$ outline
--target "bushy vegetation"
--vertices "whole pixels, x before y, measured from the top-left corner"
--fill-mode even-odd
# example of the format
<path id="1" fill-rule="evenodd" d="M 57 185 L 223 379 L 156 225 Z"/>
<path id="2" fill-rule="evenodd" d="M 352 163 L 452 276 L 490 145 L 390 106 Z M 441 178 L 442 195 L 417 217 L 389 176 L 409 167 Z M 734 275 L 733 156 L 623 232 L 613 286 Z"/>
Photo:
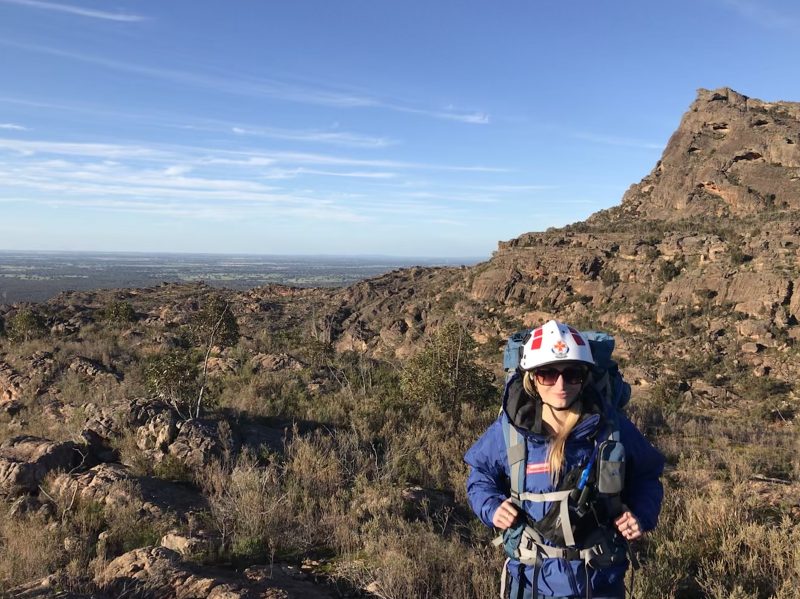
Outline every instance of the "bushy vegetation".
<path id="1" fill-rule="evenodd" d="M 110 506 L 57 492 L 49 479 L 42 485 L 41 508 L 22 511 L 0 521 L 0 595 L 19 583 L 57 572 L 66 589 L 93 591 L 88 578 L 111 558 L 133 548 L 154 544 L 169 529 L 210 531 L 216 543 L 191 560 L 239 568 L 278 561 L 320 560 L 320 574 L 349 589 L 369 587 L 374 596 L 398 598 L 435 597 L 482 599 L 496 596 L 503 554 L 489 543 L 494 534 L 479 523 L 466 504 L 464 452 L 498 414 L 500 385 L 483 366 L 471 332 L 455 321 L 441 324 L 413 357 L 401 360 L 354 351 L 336 352 L 332 344 L 287 326 L 277 336 L 260 331 L 242 336 L 227 304 L 211 301 L 192 320 L 151 330 L 138 321 L 147 342 L 142 350 L 120 344 L 120 330 L 86 329 L 81 340 L 62 342 L 51 371 L 42 370 L 25 402 L 30 408 L 23 428 L 2 419 L 3 432 L 53 434 L 39 407 L 44 400 L 33 391 L 49 386 L 72 411 L 59 424 L 62 438 L 78 438 L 91 409 L 86 400 L 101 405 L 145 395 L 164 399 L 185 418 L 195 418 L 206 348 L 217 322 L 237 334 L 220 336 L 214 352 L 235 366 L 209 373 L 207 386 L 214 403 L 206 403 L 201 418 L 230 426 L 231 437 L 242 441 L 246 427 L 291 421 L 280 448 L 251 442 L 227 445 L 208 462 L 189 464 L 171 453 L 156 463 L 143 449 L 140 429 L 129 424 L 113 447 L 134 476 L 172 481 L 203 496 L 205 507 L 189 521 L 181 514 L 141 512 L 141 491 L 131 482 L 117 490 L 130 500 Z M 635 547 L 643 564 L 633 582 L 635 596 L 686 599 L 736 597 L 789 598 L 800 588 L 798 505 L 791 492 L 800 481 L 793 386 L 776 377 L 758 376 L 734 363 L 734 355 L 705 352 L 661 362 L 651 355 L 633 356 L 626 362 L 658 369 L 655 385 L 637 391 L 629 409 L 631 418 L 667 456 L 666 498 L 659 528 Z M 77 354 L 125 372 L 124 381 L 91 382 L 68 366 Z M 697 409 L 699 383 L 725 386 L 737 399 L 717 399 L 712 409 Z M 21 362 L 51 345 L 30 338 L 26 346 L 3 342 L 7 360 Z M 264 353 L 297 358 L 297 366 L 271 369 L 250 362 L 253 356 Z M 687 313 L 666 324 L 679 333 L 698 333 Z M 482 348 L 487 359 L 499 360 L 495 338 Z M 189 327 L 197 333 L 191 346 L 180 340 Z M 642 306 L 654 303 L 653 295 L 641 297 Z"/>
<path id="2" fill-rule="evenodd" d="M 44 317 L 38 312 L 31 308 L 22 308 L 9 318 L 6 327 L 6 335 L 9 340 L 13 342 L 27 342 L 31 340 L 41 338 L 47 335 L 47 329 Z"/>
<path id="3" fill-rule="evenodd" d="M 495 397 L 490 373 L 476 363 L 474 354 L 476 345 L 474 340 L 466 329 L 459 322 L 449 322 L 437 331 L 431 338 L 422 351 L 410 359 L 404 370 L 401 381 L 402 391 L 407 400 L 417 409 L 430 404 L 454 426 L 459 422 L 462 403 L 473 403 L 479 405 L 485 405 L 488 399 Z"/>
<path id="4" fill-rule="evenodd" d="M 239 328 L 235 317 L 231 309 L 230 303 L 220 296 L 216 295 L 211 295 L 204 300 L 201 309 L 192 319 L 191 328 L 195 341 L 200 346 L 212 346 L 229 347 L 237 344 L 239 337 Z"/>
<path id="5" fill-rule="evenodd" d="M 183 415 L 188 418 L 194 411 L 198 401 L 200 387 L 198 362 L 192 352 L 177 349 L 169 352 L 152 356 L 145 361 L 144 368 L 145 386 L 149 393 L 164 400 L 173 406 Z"/>
<path id="6" fill-rule="evenodd" d="M 129 302 L 116 300 L 108 302 L 103 311 L 103 316 L 105 320 L 113 324 L 126 324 L 135 322 L 136 318 L 136 314 L 134 308 Z"/>

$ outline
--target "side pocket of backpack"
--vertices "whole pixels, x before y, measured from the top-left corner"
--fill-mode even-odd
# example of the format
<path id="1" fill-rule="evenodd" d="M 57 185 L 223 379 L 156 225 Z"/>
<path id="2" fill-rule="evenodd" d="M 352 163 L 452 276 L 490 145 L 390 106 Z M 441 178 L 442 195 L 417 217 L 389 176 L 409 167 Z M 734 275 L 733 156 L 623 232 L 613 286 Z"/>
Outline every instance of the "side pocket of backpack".
<path id="1" fill-rule="evenodd" d="M 599 493 L 606 495 L 612 495 L 621 493 L 624 487 L 625 473 L 625 449 L 621 442 L 612 440 L 608 440 L 600 444 L 598 451 L 597 486 Z"/>

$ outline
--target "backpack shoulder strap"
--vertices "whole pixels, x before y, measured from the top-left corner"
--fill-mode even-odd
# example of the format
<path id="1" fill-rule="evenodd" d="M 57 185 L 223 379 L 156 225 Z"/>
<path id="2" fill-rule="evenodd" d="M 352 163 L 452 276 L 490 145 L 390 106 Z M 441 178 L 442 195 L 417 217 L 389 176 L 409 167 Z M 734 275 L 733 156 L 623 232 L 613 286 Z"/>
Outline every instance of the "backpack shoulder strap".
<path id="1" fill-rule="evenodd" d="M 502 421 L 503 433 L 508 461 L 511 492 L 511 497 L 515 504 L 521 506 L 522 502 L 520 496 L 524 491 L 525 472 L 527 457 L 527 451 L 525 438 L 519 431 L 510 421 L 507 415 L 503 415 Z"/>

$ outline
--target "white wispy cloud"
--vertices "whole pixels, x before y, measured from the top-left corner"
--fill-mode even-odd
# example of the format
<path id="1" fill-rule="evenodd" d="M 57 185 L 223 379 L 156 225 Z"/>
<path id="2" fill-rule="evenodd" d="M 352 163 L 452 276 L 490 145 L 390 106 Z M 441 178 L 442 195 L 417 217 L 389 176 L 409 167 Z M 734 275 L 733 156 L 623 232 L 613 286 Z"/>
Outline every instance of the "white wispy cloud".
<path id="1" fill-rule="evenodd" d="M 128 143 L 109 143 L 20 139 L 0 138 L 0 198 L 58 207 L 149 214 L 153 216 L 242 220 L 253 218 L 291 217 L 356 222 L 387 220 L 391 223 L 404 218 L 476 221 L 468 215 L 475 210 L 485 211 L 518 189 L 539 186 L 488 185 L 472 188 L 467 182 L 473 175 L 480 180 L 485 174 L 505 173 L 506 169 L 476 165 L 459 165 L 356 158 L 339 154 L 218 149 L 193 145 Z M 457 174 L 452 187 L 441 181 L 404 185 L 408 180 L 417 181 L 418 173 L 437 171 Z M 334 181 L 321 181 L 321 177 L 353 179 L 340 189 Z"/>
<path id="2" fill-rule="evenodd" d="M 796 32 L 800 27 L 800 17 L 795 11 L 795 14 L 790 14 L 776 10 L 763 1 L 745 0 L 716 0 L 721 4 L 731 9 L 745 19 L 753 23 L 768 29 L 789 30 Z"/>
<path id="3" fill-rule="evenodd" d="M 0 149 L 11 150 L 19 153 L 28 155 L 36 153 L 109 158 L 124 158 L 165 157 L 164 152 L 143 146 L 131 145 L 88 143 L 82 143 L 24 140 L 8 138 L 0 138 Z"/>
<path id="4" fill-rule="evenodd" d="M 644 149 L 659 150 L 663 149 L 664 145 L 635 139 L 601 135 L 579 132 L 572 134 L 572 137 L 590 142 L 608 145 L 631 147 Z"/>
<path id="5" fill-rule="evenodd" d="M 382 107 L 401 112 L 420 115 L 445 120 L 450 120 L 470 124 L 475 124 L 484 125 L 490 123 L 490 117 L 487 113 L 481 112 L 463 112 L 444 110 L 429 110 L 410 107 L 394 104 L 382 104 Z"/>
<path id="6" fill-rule="evenodd" d="M 455 165 L 376 159 L 364 159 L 341 155 L 319 153 L 251 150 L 223 150 L 194 146 L 169 145 L 163 144 L 144 145 L 136 143 L 128 144 L 118 144 L 83 142 L 67 142 L 43 140 L 26 140 L 11 138 L 0 138 L 0 151 L 5 150 L 25 155 L 68 156 L 74 157 L 101 158 L 107 160 L 120 159 L 170 162 L 165 168 L 178 164 L 186 168 L 201 165 L 221 165 L 248 168 L 255 168 L 273 166 L 287 168 L 294 166 L 307 169 L 307 174 L 322 174 L 357 177 L 392 178 L 391 170 L 417 170 L 486 173 L 501 173 L 510 172 L 507 168 L 478 165 Z M 330 171 L 330 167 L 339 167 L 365 169 L 378 169 L 378 173 L 370 173 L 362 170 L 336 173 Z M 318 171 L 309 170 L 308 166 L 329 167 Z"/>
<path id="7" fill-rule="evenodd" d="M 66 13 L 78 16 L 121 22 L 136 22 L 145 20 L 145 17 L 138 15 L 125 13 L 111 12 L 89 9 L 83 7 L 40 0 L 0 0 L 0 3 L 13 4 L 50 11 Z"/>
<path id="8" fill-rule="evenodd" d="M 464 112 L 452 110 L 440 110 L 423 108 L 381 98 L 377 95 L 353 93 L 319 87 L 310 87 L 272 78 L 261 78 L 237 76 L 231 73 L 223 77 L 200 73 L 142 65 L 39 45 L 21 43 L 8 40 L 0 40 L 1 44 L 33 52 L 50 55 L 152 78 L 238 95 L 273 98 L 285 101 L 345 108 L 376 108 L 471 124 L 486 125 L 491 120 L 485 112 Z"/>
<path id="9" fill-rule="evenodd" d="M 510 193 L 527 192 L 546 191 L 556 189 L 559 187 L 555 185 L 532 185 L 484 185 L 470 186 L 470 189 L 476 190 L 480 190 L 499 193 Z"/>
<path id="10" fill-rule="evenodd" d="M 0 123 L 0 129 L 20 131 L 27 131 L 28 128 L 17 124 L 11 123 Z"/>
<path id="11" fill-rule="evenodd" d="M 306 175 L 340 177 L 363 179 L 392 179 L 398 176 L 396 173 L 375 171 L 329 171 L 316 169 L 300 168 L 293 168 L 291 169 L 270 169 L 261 175 L 264 179 L 291 179 Z"/>
<path id="12" fill-rule="evenodd" d="M 447 194 L 439 192 L 419 191 L 404 194 L 408 197 L 429 200 L 436 200 L 450 202 L 460 202 L 481 203 L 485 204 L 496 203 L 498 200 L 492 197 L 481 195 L 451 194 Z"/>
<path id="13" fill-rule="evenodd" d="M 397 143 L 386 138 L 370 136 L 341 131 L 301 130 L 291 130 L 275 128 L 268 128 L 249 126 L 232 126 L 230 131 L 237 135 L 261 137 L 275 139 L 337 145 L 346 147 L 369 148 L 383 148 Z"/>
<path id="14" fill-rule="evenodd" d="M 279 161 L 284 161 L 292 163 L 326 165 L 357 166 L 387 169 L 414 169 L 439 171 L 501 173 L 510 170 L 502 167 L 491 167 L 479 165 L 449 165 L 389 160 L 359 159 L 350 157 L 313 153 L 291 152 L 274 152 L 267 155 Z"/>

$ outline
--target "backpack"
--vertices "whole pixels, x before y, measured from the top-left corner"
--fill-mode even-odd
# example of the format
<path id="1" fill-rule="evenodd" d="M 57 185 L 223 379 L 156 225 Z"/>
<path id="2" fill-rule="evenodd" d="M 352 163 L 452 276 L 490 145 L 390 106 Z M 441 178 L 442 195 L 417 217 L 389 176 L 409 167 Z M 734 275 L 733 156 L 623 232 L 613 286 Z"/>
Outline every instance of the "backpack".
<path id="1" fill-rule="evenodd" d="M 625 467 L 625 450 L 620 440 L 619 412 L 630 401 L 631 387 L 623 379 L 617 364 L 612 358 L 615 342 L 611 334 L 595 331 L 582 331 L 583 335 L 588 339 L 594 362 L 588 387 L 604 417 L 604 429 L 596 436 L 594 449 L 588 462 L 578 470 L 565 474 L 557 492 L 540 494 L 524 492 L 527 449 L 525 438 L 507 417 L 503 417 L 503 432 L 509 464 L 511 498 L 520 508 L 521 519 L 494 541 L 495 545 L 503 545 L 508 558 L 534 567 L 533 583 L 535 591 L 542 558 L 582 559 L 587 567 L 607 567 L 621 562 L 626 557 L 627 544 L 611 526 L 597 528 L 580 543 L 575 539 L 580 520 L 601 503 L 610 520 L 622 513 L 621 493 L 624 487 Z M 511 334 L 505 347 L 503 364 L 506 375 L 506 391 L 515 377 L 521 376 L 519 365 L 523 348 L 533 329 L 527 329 Z M 528 521 L 524 507 L 525 501 L 552 502 L 551 506 L 544 518 L 536 523 Z M 505 575 L 501 584 L 504 593 Z"/>

